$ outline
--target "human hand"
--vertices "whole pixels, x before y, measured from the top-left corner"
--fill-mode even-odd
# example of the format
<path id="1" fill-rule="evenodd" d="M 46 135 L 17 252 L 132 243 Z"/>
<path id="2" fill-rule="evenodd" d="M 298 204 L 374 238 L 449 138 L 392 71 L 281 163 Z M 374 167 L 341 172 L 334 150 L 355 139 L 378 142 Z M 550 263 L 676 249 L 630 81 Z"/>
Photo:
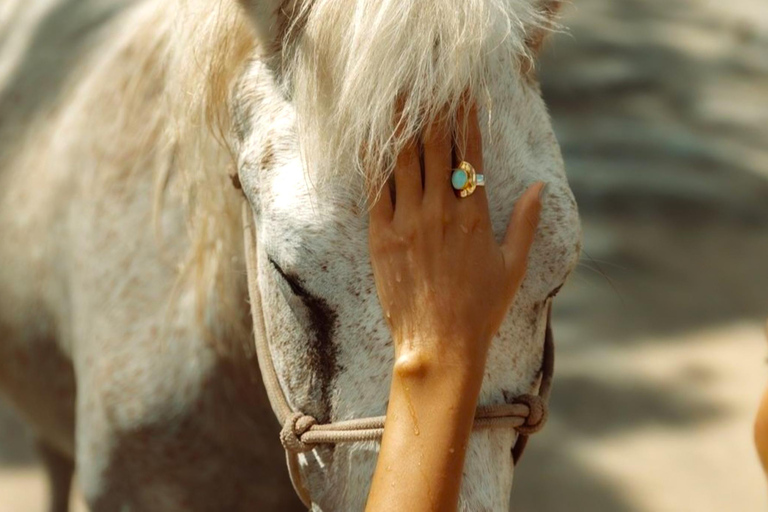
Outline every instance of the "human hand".
<path id="1" fill-rule="evenodd" d="M 490 342 L 505 317 L 525 274 L 528 254 L 537 229 L 541 207 L 540 196 L 545 185 L 540 182 L 529 187 L 516 204 L 503 242 L 499 245 L 494 238 L 485 189 L 479 186 L 470 197 L 458 198 L 451 185 L 451 171 L 463 160 L 471 163 L 479 174 L 484 173 L 481 138 L 475 105 L 468 109 L 464 107 L 458 112 L 457 127 L 467 127 L 457 138 L 457 159 L 452 162 L 452 138 L 447 120 L 434 123 L 423 137 L 424 166 L 421 170 L 416 140 L 407 146 L 398 157 L 394 175 L 396 194 L 394 201 L 386 187 L 371 210 L 370 225 L 370 250 L 377 291 L 395 342 L 396 368 L 421 370 L 435 360 L 482 374 Z"/>

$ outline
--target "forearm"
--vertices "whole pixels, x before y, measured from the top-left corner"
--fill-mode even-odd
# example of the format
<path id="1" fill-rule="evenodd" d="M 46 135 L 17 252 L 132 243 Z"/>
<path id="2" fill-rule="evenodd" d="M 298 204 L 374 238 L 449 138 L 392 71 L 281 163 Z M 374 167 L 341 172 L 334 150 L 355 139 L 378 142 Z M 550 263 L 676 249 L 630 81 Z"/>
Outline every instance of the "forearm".
<path id="1" fill-rule="evenodd" d="M 527 259 L 538 225 L 543 182 L 530 187 L 516 203 L 503 243 L 497 244 L 484 191 L 453 190 L 452 159 L 472 164 L 478 173 L 483 174 L 482 145 L 476 106 L 463 104 L 457 115 L 455 134 L 446 118 L 439 115 L 423 135 L 421 156 L 416 141 L 407 144 L 398 156 L 394 172 L 395 197 L 387 186 L 379 195 L 370 212 L 370 252 L 377 291 L 393 337 L 396 359 L 382 444 L 367 507 L 367 512 L 456 510 L 466 451 L 491 339 L 507 315 L 525 273 Z"/>
<path id="2" fill-rule="evenodd" d="M 418 353 L 406 353 L 399 356 L 394 369 L 385 431 L 366 511 L 371 512 L 398 510 L 407 502 L 409 511 L 449 511 L 455 509 L 458 497 L 466 449 L 472 427 L 477 398 L 482 381 L 482 366 L 470 367 L 457 361 L 448 361 L 443 353 L 422 351 Z"/>

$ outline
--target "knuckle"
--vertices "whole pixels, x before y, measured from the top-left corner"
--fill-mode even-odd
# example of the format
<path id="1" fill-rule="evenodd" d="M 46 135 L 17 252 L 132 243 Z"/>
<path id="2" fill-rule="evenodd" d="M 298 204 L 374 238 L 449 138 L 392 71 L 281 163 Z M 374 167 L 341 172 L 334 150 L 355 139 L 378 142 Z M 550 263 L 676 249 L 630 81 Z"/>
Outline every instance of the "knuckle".
<path id="1" fill-rule="evenodd" d="M 475 232 L 480 231 L 483 226 L 483 217 L 479 214 L 475 212 L 466 214 L 464 218 L 464 222 L 467 227 L 471 232 Z"/>
<path id="2" fill-rule="evenodd" d="M 401 234 L 400 241 L 399 239 L 401 245 L 407 247 L 412 246 L 418 238 L 418 230 L 416 227 L 412 227 Z"/>
<path id="3" fill-rule="evenodd" d="M 371 238 L 369 243 L 371 252 L 374 256 L 389 254 L 398 249 L 399 240 L 399 236 L 390 229 L 383 229 L 375 236 Z"/>
<path id="4" fill-rule="evenodd" d="M 411 219 L 403 222 L 397 227 L 396 232 L 393 237 L 393 243 L 396 247 L 401 248 L 407 247 L 413 244 L 418 234 L 418 224 Z"/>
<path id="5" fill-rule="evenodd" d="M 438 227 L 442 227 L 444 222 L 444 214 L 439 208 L 429 206 L 427 210 L 424 215 L 424 222 L 425 228 L 430 230 Z"/>

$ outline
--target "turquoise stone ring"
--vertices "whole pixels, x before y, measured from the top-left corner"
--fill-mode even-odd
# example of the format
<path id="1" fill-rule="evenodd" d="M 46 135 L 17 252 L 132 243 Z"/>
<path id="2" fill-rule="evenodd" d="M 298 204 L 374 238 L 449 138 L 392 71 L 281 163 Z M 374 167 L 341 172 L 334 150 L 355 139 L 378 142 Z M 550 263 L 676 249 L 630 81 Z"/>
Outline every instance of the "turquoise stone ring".
<path id="1" fill-rule="evenodd" d="M 473 193 L 478 186 L 485 186 L 485 182 L 484 175 L 476 173 L 474 167 L 466 161 L 462 161 L 457 168 L 453 170 L 451 177 L 451 185 L 461 198 L 467 197 Z"/>
<path id="2" fill-rule="evenodd" d="M 455 190 L 462 190 L 469 181 L 468 175 L 465 170 L 459 169 L 453 170 L 451 181 L 452 185 Z"/>

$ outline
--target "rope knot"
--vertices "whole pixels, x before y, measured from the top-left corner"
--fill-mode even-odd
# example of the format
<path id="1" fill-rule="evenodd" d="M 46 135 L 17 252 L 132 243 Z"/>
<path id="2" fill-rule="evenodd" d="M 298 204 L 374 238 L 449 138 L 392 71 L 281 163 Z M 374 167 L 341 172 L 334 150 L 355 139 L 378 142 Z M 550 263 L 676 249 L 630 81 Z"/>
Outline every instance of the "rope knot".
<path id="1" fill-rule="evenodd" d="M 302 441 L 301 436 L 308 431 L 317 423 L 314 417 L 305 415 L 299 412 L 294 412 L 285 421 L 280 433 L 280 441 L 286 451 L 293 453 L 303 453 L 312 450 L 312 446 Z"/>
<path id="2" fill-rule="evenodd" d="M 548 413 L 546 404 L 540 396 L 536 395 L 525 394 L 515 398 L 515 402 L 526 405 L 529 409 L 529 413 L 523 425 L 516 427 L 516 429 L 520 434 L 528 436 L 537 432 L 543 428 L 546 422 Z"/>

